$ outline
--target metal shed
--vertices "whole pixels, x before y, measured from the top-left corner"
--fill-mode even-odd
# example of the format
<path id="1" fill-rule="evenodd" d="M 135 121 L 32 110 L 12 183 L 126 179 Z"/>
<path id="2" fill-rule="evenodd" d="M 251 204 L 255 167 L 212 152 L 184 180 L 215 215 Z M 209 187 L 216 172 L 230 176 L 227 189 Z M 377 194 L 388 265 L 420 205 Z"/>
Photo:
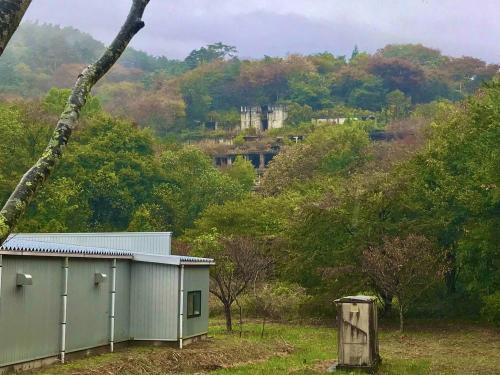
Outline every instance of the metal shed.
<path id="1" fill-rule="evenodd" d="M 134 341 L 155 341 L 176 343 L 181 347 L 194 339 L 206 335 L 208 328 L 208 288 L 209 266 L 214 263 L 212 259 L 170 255 L 171 233 L 105 233 L 77 234 L 15 234 L 10 236 L 0 248 L 0 374 L 5 367 L 22 369 L 66 359 L 66 354 L 108 347 L 112 351 L 116 343 Z"/>

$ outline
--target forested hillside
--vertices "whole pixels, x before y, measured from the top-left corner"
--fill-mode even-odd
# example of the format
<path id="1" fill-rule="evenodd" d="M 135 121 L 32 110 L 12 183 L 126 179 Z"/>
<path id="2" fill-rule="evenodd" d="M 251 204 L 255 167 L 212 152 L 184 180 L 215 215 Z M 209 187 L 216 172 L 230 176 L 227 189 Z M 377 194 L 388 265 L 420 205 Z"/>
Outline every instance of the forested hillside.
<path id="1" fill-rule="evenodd" d="M 233 47 L 217 43 L 194 51 L 183 62 L 158 58 L 130 49 L 99 86 L 85 107 L 80 127 L 69 144 L 66 154 L 16 230 L 45 232 L 86 231 L 175 231 L 176 251 L 217 258 L 223 270 L 235 270 L 226 251 L 236 248 L 255 252 L 252 262 L 265 258 L 272 265 L 258 285 L 264 298 L 249 301 L 247 307 L 281 319 L 293 316 L 331 314 L 335 296 L 366 292 L 379 295 L 387 311 L 396 300 L 403 312 L 421 316 L 458 316 L 500 322 L 500 191 L 500 81 L 495 76 L 500 68 L 471 57 L 452 58 L 420 45 L 388 45 L 373 55 L 353 50 L 352 56 L 336 56 L 330 52 L 308 56 L 268 57 L 258 60 L 239 60 Z M 0 62 L 0 201 L 5 201 L 22 175 L 43 151 L 66 100 L 69 87 L 84 64 L 93 61 L 105 46 L 77 30 L 27 23 L 18 32 Z M 200 149 L 170 140 L 184 133 L 193 136 L 209 118 L 219 121 L 228 129 L 238 125 L 240 105 L 286 103 L 290 115 L 284 129 L 300 129 L 304 142 L 285 142 L 254 190 L 255 171 L 248 161 L 239 158 L 232 168 L 218 169 Z M 392 274 L 403 275 L 404 270 L 417 278 L 403 291 L 389 288 L 376 277 L 385 266 Z M 317 125 L 310 118 L 326 118 L 370 113 L 376 120 Z M 400 135 L 389 141 L 373 141 L 369 134 L 376 129 Z M 284 308 L 276 312 L 258 302 L 269 296 Z M 381 262 L 376 253 L 388 257 L 396 248 L 397 262 Z"/>
<path id="2" fill-rule="evenodd" d="M 500 67 L 472 57 L 453 58 L 442 55 L 439 51 L 419 45 L 387 45 L 373 55 L 360 52 L 355 46 L 351 56 L 337 56 L 334 51 L 307 56 L 291 55 L 285 58 L 265 57 L 259 60 L 243 60 L 238 58 L 236 48 L 219 43 L 192 51 L 184 61 L 170 60 L 164 57 L 153 57 L 131 48 L 127 51 L 96 91 L 104 107 L 112 113 L 129 118 L 143 127 L 149 127 L 161 136 L 182 131 L 199 129 L 201 123 L 209 119 L 220 121 L 231 127 L 237 125 L 239 106 L 246 105 L 288 104 L 290 112 L 290 124 L 295 125 L 315 117 L 344 116 L 361 111 L 393 111 L 392 116 L 406 117 L 413 105 L 441 99 L 459 100 L 474 92 L 483 81 L 491 79 Z M 43 96 L 51 87 L 69 88 L 83 66 L 96 58 L 104 50 L 104 45 L 78 30 L 50 25 L 25 23 L 18 31 L 0 63 L 0 93 L 4 98 L 9 99 Z"/>

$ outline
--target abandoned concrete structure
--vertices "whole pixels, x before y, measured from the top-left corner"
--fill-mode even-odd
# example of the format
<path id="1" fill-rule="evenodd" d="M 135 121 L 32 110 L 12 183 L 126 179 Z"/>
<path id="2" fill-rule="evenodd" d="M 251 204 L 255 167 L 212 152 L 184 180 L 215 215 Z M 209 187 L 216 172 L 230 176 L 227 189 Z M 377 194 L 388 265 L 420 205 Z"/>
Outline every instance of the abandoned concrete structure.
<path id="1" fill-rule="evenodd" d="M 262 173 L 269 163 L 274 157 L 278 152 L 278 150 L 270 149 L 269 150 L 241 152 L 242 151 L 234 151 L 223 154 L 213 155 L 214 164 L 218 167 L 230 167 L 235 160 L 237 156 L 242 156 L 246 159 L 250 161 L 254 167 L 260 173 Z"/>
<path id="2" fill-rule="evenodd" d="M 281 105 L 271 106 L 266 105 L 264 106 L 254 106 L 246 107 L 248 106 L 241 107 L 241 130 L 253 128 L 259 131 L 265 131 L 272 129 L 282 128 L 287 117 L 286 107 Z"/>
<path id="3" fill-rule="evenodd" d="M 377 119 L 375 117 L 371 115 L 370 116 L 364 115 L 366 116 L 354 117 L 346 117 L 324 118 L 315 118 L 311 119 L 311 123 L 317 125 L 326 124 L 341 125 L 347 122 L 348 121 L 352 121 L 352 122 L 361 120 L 362 121 L 373 120 Z"/>

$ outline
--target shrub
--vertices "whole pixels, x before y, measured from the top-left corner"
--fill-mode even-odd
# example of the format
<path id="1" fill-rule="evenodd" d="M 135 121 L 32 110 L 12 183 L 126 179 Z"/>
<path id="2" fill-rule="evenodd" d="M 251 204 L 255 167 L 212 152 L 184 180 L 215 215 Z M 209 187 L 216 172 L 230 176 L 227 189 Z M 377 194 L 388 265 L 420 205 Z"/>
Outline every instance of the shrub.
<path id="1" fill-rule="evenodd" d="M 252 294 L 249 294 L 243 302 L 248 313 L 255 316 L 268 318 L 273 320 L 284 321 L 289 321 L 299 319 L 301 315 L 304 305 L 310 300 L 310 296 L 306 294 L 306 290 L 297 284 L 293 284 L 282 282 L 268 283 L 261 286 Z"/>
<path id="2" fill-rule="evenodd" d="M 483 306 L 481 310 L 481 317 L 486 321 L 494 324 L 500 326 L 500 290 L 490 295 L 483 297 Z"/>

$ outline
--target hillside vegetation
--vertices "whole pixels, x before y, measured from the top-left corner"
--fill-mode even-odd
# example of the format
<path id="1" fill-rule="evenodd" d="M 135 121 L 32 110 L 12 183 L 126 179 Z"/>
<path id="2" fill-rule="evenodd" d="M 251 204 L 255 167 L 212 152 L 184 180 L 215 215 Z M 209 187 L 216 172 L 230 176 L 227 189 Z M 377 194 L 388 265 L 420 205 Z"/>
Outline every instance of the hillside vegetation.
<path id="1" fill-rule="evenodd" d="M 107 111 L 128 118 L 144 127 L 150 127 L 159 135 L 170 135 L 174 132 L 198 130 L 203 122 L 209 119 L 220 121 L 230 128 L 238 123 L 238 112 L 241 105 L 263 105 L 279 103 L 289 105 L 291 126 L 315 117 L 325 118 L 369 111 L 386 111 L 389 117 L 406 117 L 413 105 L 430 102 L 438 99 L 459 100 L 474 92 L 483 82 L 491 79 L 499 69 L 499 65 L 493 65 L 472 57 L 454 58 L 442 55 L 439 51 L 419 45 L 389 45 L 370 55 L 354 49 L 351 56 L 340 56 L 327 52 L 307 56 L 291 55 L 283 58 L 267 57 L 256 60 L 238 59 L 236 48 L 218 43 L 192 51 L 185 61 L 170 60 L 164 57 L 154 57 L 130 48 L 98 88 L 97 93 Z M 0 91 L 5 98 L 42 96 L 52 87 L 70 87 L 83 66 L 94 60 L 104 50 L 104 45 L 78 30 L 50 25 L 25 23 L 18 31 L 0 63 Z"/>
<path id="2" fill-rule="evenodd" d="M 388 45 L 373 55 L 355 51 L 348 58 L 327 53 L 308 56 L 268 57 L 258 60 L 239 60 L 233 47 L 215 44 L 193 51 L 185 61 L 172 61 L 130 49 L 88 102 L 80 126 L 52 177 L 34 201 L 16 230 L 37 232 L 108 231 L 174 231 L 176 252 L 216 257 L 219 266 L 213 272 L 229 272 L 231 277 L 246 268 L 234 266 L 234 248 L 245 250 L 252 266 L 265 259 L 266 269 L 248 290 L 229 302 L 242 303 L 246 314 L 286 321 L 301 316 L 333 316 L 332 300 L 342 295 L 364 293 L 377 295 L 383 312 L 389 316 L 395 306 L 402 315 L 425 317 L 456 317 L 500 323 L 500 81 L 495 75 L 499 68 L 470 57 L 452 58 L 420 45 Z M 66 88 L 83 65 L 95 58 L 104 45 L 77 30 L 47 25 L 25 24 L 0 61 L 0 135 L 0 200 L 5 201 L 24 172 L 42 152 L 68 95 Z M 217 169 L 210 158 L 198 148 L 179 142 L 201 134 L 201 122 L 214 118 L 229 129 L 238 125 L 239 105 L 286 103 L 290 116 L 285 127 L 305 136 L 303 143 L 285 142 L 256 187 L 252 183 L 257 175 L 247 160 L 239 159 L 231 169 Z M 311 123 L 311 118 L 324 118 L 372 113 L 367 121 L 348 121 L 341 125 Z M 372 141 L 369 135 L 376 131 L 397 135 L 390 141 Z M 399 275 L 403 277 L 380 280 L 379 274 Z M 276 302 L 271 306 L 265 303 L 267 296 Z"/>

